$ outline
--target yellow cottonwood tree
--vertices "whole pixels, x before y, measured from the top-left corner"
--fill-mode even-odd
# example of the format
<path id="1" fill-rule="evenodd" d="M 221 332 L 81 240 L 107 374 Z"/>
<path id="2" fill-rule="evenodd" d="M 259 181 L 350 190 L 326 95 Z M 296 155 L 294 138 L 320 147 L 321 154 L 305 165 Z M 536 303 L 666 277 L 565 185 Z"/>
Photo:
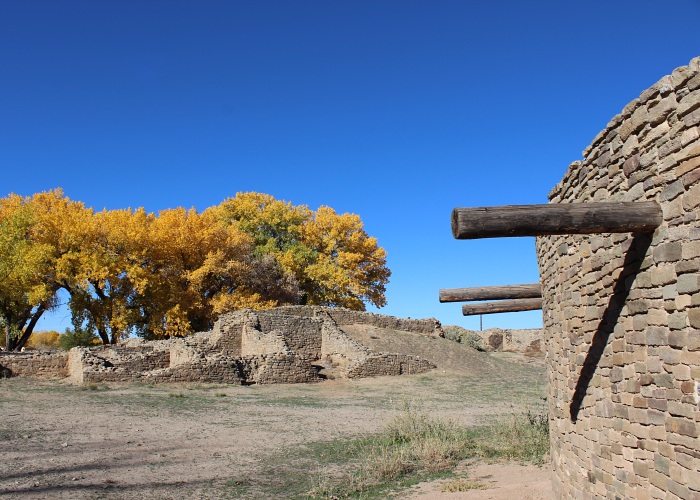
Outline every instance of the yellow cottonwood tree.
<path id="1" fill-rule="evenodd" d="M 19 350 L 25 345 L 41 316 L 55 305 L 57 288 L 52 278 L 55 262 L 55 257 L 50 246 L 40 240 L 36 231 L 38 218 L 31 198 L 25 198 L 15 194 L 11 194 L 5 198 L 0 199 L 0 319 L 5 331 L 6 350 Z"/>
<path id="2" fill-rule="evenodd" d="M 312 218 L 304 224 L 302 240 L 305 246 L 312 250 L 316 258 L 301 271 L 308 286 L 308 304 L 335 305 L 357 310 L 365 310 L 365 302 L 369 302 L 378 307 L 386 306 L 385 286 L 391 273 L 386 266 L 386 251 L 377 245 L 377 239 L 367 235 L 359 216 L 355 214 L 337 214 L 333 208 L 322 206 L 316 212 Z"/>
<path id="3" fill-rule="evenodd" d="M 203 212 L 181 208 L 164 210 L 155 215 L 140 208 L 96 212 L 82 203 L 68 199 L 60 189 L 23 198 L 14 194 L 0 200 L 0 318 L 5 330 L 9 348 L 22 348 L 41 315 L 56 304 L 56 291 L 66 289 L 76 331 L 95 331 L 106 345 L 134 333 L 147 338 L 160 338 L 208 330 L 219 314 L 241 308 L 262 309 L 284 304 L 319 304 L 364 309 L 366 301 L 379 306 L 385 305 L 384 288 L 389 276 L 384 250 L 365 231 L 358 215 L 337 213 L 327 206 L 315 211 L 259 193 L 243 193 Z"/>
<path id="4" fill-rule="evenodd" d="M 71 226 L 63 228 L 65 234 L 73 234 L 73 240 L 81 242 L 59 257 L 57 269 L 57 278 L 62 287 L 70 294 L 69 306 L 72 312 L 74 326 L 81 327 L 85 324 L 88 329 L 96 331 L 104 343 L 115 343 L 130 333 L 138 312 L 132 304 L 139 288 L 145 286 L 148 278 L 143 262 L 147 249 L 148 224 L 152 217 L 142 209 L 107 210 L 97 213 L 85 211 L 82 217 L 73 217 Z"/>
<path id="5" fill-rule="evenodd" d="M 149 281 L 147 287 L 141 291 L 143 320 L 140 330 L 144 336 L 157 338 L 169 335 L 180 335 L 208 329 L 212 326 L 222 294 L 227 294 L 234 303 L 244 294 L 241 285 L 247 260 L 253 247 L 251 238 L 235 228 L 223 226 L 210 212 L 199 213 L 194 209 L 177 208 L 161 211 L 151 223 L 148 239 L 148 258 L 143 266 L 148 270 Z"/>
<path id="6" fill-rule="evenodd" d="M 365 310 L 365 301 L 380 307 L 386 304 L 385 289 L 390 273 L 386 265 L 386 251 L 377 245 L 377 239 L 367 236 L 359 216 L 352 214 L 338 214 L 330 207 L 321 207 L 315 212 L 302 205 L 295 206 L 288 202 L 277 200 L 270 195 L 258 193 L 238 193 L 236 197 L 227 199 L 218 206 L 210 209 L 218 219 L 245 232 L 254 238 L 257 256 L 269 255 L 273 257 L 284 273 L 291 274 L 298 284 L 301 293 L 296 303 L 339 306 L 360 310 Z"/>

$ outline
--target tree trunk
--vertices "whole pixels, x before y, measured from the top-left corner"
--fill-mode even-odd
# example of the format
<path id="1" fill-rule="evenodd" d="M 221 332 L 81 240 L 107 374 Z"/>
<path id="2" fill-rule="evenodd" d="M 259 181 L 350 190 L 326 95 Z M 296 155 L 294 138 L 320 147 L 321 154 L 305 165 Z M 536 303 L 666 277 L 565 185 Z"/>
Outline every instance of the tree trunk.
<path id="1" fill-rule="evenodd" d="M 97 328 L 97 332 L 101 339 L 104 345 L 108 345 L 112 342 L 110 342 L 110 338 L 103 326 L 99 328 Z"/>
<path id="2" fill-rule="evenodd" d="M 15 350 L 21 350 L 26 344 L 32 334 L 37 323 L 40 318 L 47 309 L 46 305 L 43 303 L 41 303 L 30 319 L 29 323 L 27 325 L 24 329 L 22 334 L 17 341 L 15 348 Z"/>

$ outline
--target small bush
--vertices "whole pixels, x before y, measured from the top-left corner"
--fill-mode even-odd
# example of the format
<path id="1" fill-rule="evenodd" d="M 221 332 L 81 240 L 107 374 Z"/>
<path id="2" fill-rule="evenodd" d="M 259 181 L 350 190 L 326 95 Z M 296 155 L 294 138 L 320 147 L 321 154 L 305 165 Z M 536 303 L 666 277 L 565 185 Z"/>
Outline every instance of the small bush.
<path id="1" fill-rule="evenodd" d="M 485 351 L 481 337 L 475 331 L 468 330 L 456 325 L 450 325 L 442 327 L 445 334 L 445 338 L 452 341 L 463 344 L 480 351 Z"/>
<path id="2" fill-rule="evenodd" d="M 101 342 L 98 336 L 91 330 L 80 328 L 73 329 L 67 328 L 64 333 L 65 334 L 60 335 L 58 341 L 61 348 L 68 351 L 74 347 L 88 347 L 102 343 Z"/>

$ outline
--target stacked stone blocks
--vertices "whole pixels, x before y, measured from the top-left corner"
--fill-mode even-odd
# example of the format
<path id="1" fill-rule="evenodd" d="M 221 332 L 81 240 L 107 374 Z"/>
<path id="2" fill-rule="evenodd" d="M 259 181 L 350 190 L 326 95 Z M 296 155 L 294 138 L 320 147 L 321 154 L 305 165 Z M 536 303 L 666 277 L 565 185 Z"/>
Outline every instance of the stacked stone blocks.
<path id="1" fill-rule="evenodd" d="M 430 361 L 412 356 L 376 352 L 347 336 L 333 318 L 368 324 L 396 324 L 424 334 L 437 335 L 441 333 L 440 324 L 434 320 L 402 320 L 374 314 L 338 311 L 330 308 L 303 306 L 298 308 L 281 308 L 265 311 L 244 310 L 221 316 L 211 332 L 197 333 L 189 337 L 149 342 L 131 338 L 119 345 L 72 349 L 69 353 L 37 354 L 14 354 L 0 356 L 0 370 L 4 376 L 33 376 L 58 378 L 67 377 L 77 384 L 107 382 L 201 382 L 231 384 L 301 383 L 322 380 L 322 370 L 330 368 L 334 376 L 353 378 L 383 375 L 395 375 L 425 372 L 436 367 Z"/>
<path id="2" fill-rule="evenodd" d="M 605 201 L 657 201 L 663 209 L 663 224 L 651 235 L 612 234 L 539 237 L 536 242 L 543 293 L 543 316 L 548 368 L 551 447 L 555 491 L 557 498 L 700 498 L 700 216 L 700 57 L 661 80 L 624 108 L 583 152 L 583 160 L 572 163 L 562 181 L 550 193 L 551 204 Z"/>

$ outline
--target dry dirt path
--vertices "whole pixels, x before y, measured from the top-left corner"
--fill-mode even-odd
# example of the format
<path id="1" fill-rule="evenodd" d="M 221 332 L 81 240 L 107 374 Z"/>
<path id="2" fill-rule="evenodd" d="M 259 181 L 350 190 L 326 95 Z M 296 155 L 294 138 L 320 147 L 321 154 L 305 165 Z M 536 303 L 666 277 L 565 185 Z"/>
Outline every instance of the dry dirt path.
<path id="1" fill-rule="evenodd" d="M 481 425 L 495 416 L 537 403 L 544 390 L 544 371 L 541 364 L 521 363 L 480 353 L 463 373 L 435 370 L 429 374 L 309 384 L 264 386 L 161 386 L 119 385 L 79 388 L 63 382 L 22 379 L 0 380 L 0 496 L 4 498 L 110 498 L 270 498 L 271 492 L 278 498 L 299 496 L 304 491 L 292 491 L 290 484 L 322 474 L 322 464 L 310 462 L 308 456 L 318 443 L 336 442 L 378 431 L 398 412 L 406 400 L 416 402 L 432 413 L 470 425 Z M 486 362 L 477 370 L 471 369 L 482 361 Z"/>

